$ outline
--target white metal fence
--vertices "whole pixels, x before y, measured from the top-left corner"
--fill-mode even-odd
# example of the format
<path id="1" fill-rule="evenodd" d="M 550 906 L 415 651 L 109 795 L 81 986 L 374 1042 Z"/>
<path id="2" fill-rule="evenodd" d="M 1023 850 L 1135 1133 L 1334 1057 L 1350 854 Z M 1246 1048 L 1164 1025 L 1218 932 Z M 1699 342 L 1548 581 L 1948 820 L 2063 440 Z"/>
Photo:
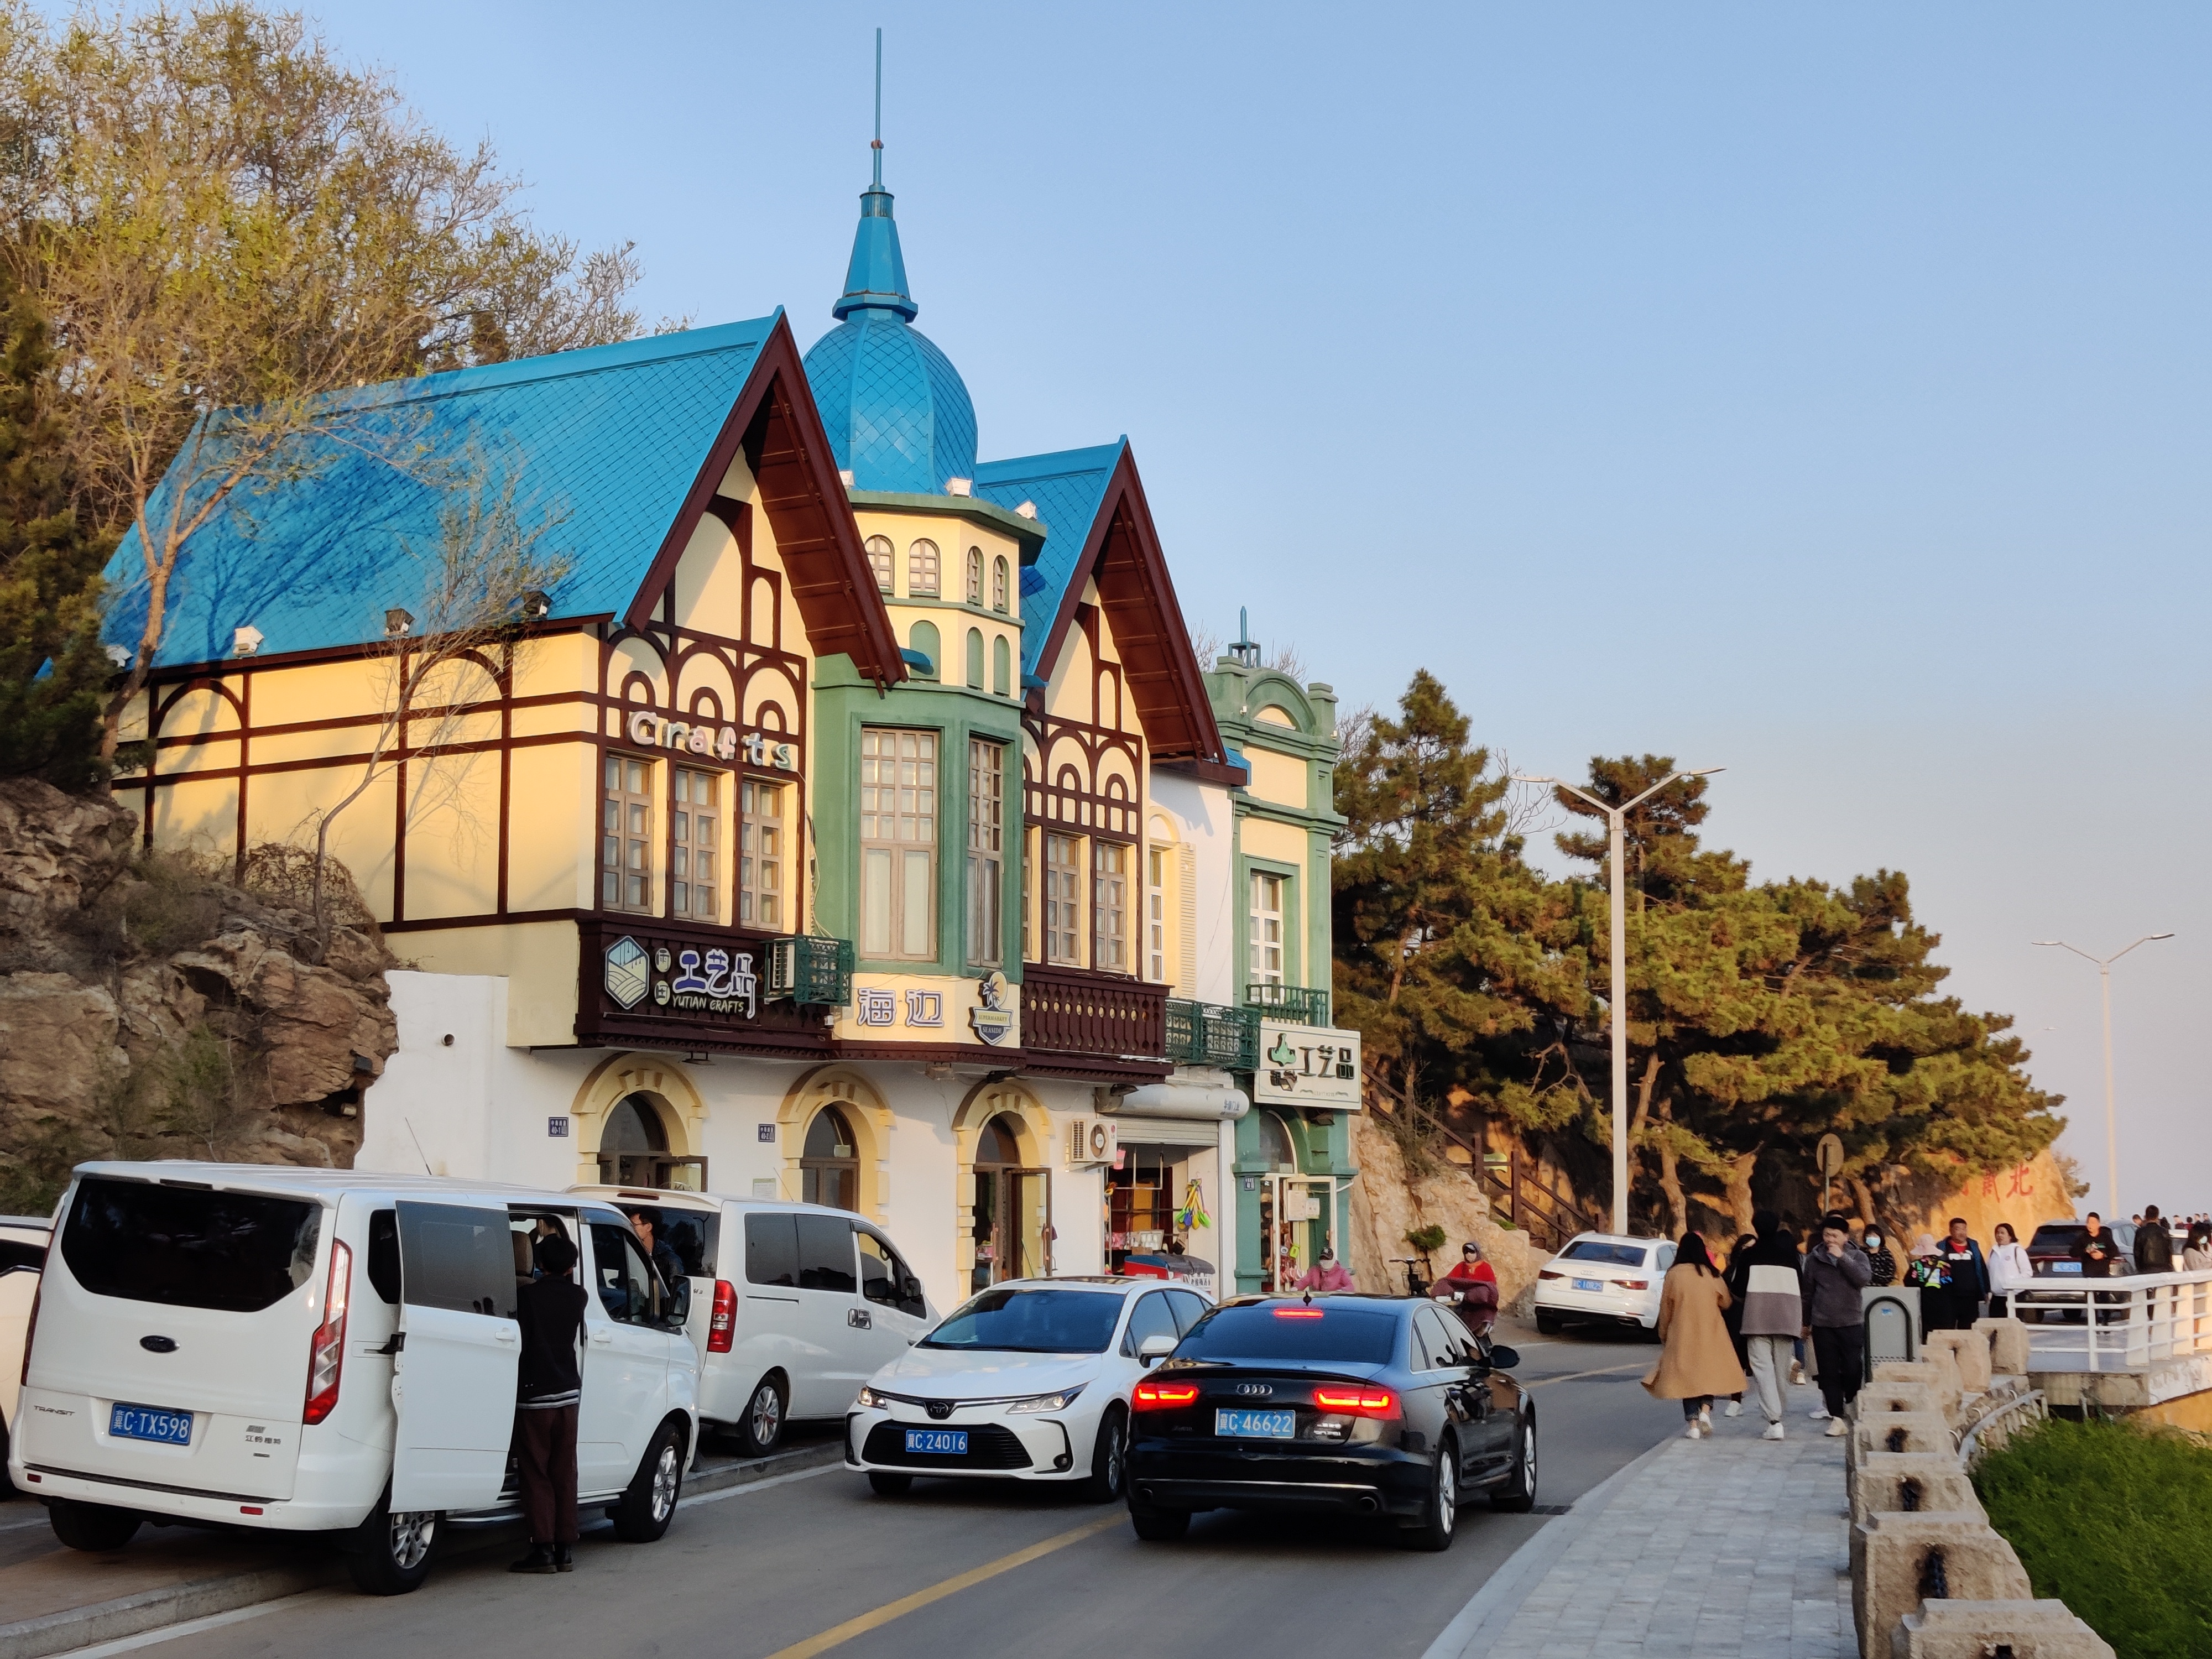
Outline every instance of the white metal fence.
<path id="1" fill-rule="evenodd" d="M 2212 1272 L 2197 1271 L 2104 1279 L 2037 1278 L 2033 1286 L 2011 1297 L 2008 1310 L 2031 1326 L 2031 1349 L 2039 1370 L 2141 1370 L 2159 1362 L 2212 1353 Z"/>

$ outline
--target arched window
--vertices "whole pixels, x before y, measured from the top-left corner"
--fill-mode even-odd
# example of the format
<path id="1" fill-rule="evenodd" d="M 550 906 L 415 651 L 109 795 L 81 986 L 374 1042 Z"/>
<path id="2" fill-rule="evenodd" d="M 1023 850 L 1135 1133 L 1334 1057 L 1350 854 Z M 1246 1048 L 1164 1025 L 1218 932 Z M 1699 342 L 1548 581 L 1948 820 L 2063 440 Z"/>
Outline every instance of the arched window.
<path id="1" fill-rule="evenodd" d="M 927 659 L 927 667 L 917 667 L 916 672 L 922 678 L 937 679 L 941 674 L 941 641 L 939 629 L 931 623 L 926 620 L 915 623 L 910 629 L 909 644 L 912 650 Z"/>
<path id="2" fill-rule="evenodd" d="M 980 548 L 971 547 L 966 554 L 964 597 L 967 603 L 980 606 L 982 603 L 983 584 L 983 556 Z"/>
<path id="3" fill-rule="evenodd" d="M 995 637 L 993 645 L 993 690 L 995 695 L 1006 696 L 1010 696 L 1011 655 L 1008 640 L 1003 634 Z"/>
<path id="4" fill-rule="evenodd" d="M 850 1122 L 838 1108 L 826 1107 L 810 1122 L 803 1145 L 801 1165 L 802 1200 L 847 1210 L 858 1210 L 859 1167 L 856 1142 Z"/>
<path id="5" fill-rule="evenodd" d="M 1297 1164 L 1289 1131 L 1279 1116 L 1272 1111 L 1261 1111 L 1257 1115 L 1261 1155 L 1272 1170 L 1295 1171 Z"/>
<path id="6" fill-rule="evenodd" d="M 965 647 L 966 684 L 972 689 L 982 690 L 984 683 L 984 652 L 983 637 L 980 630 L 971 628 L 967 632 Z"/>
<path id="7" fill-rule="evenodd" d="M 1001 1113 L 988 1121 L 979 1133 L 975 1162 L 977 1167 L 1020 1167 L 1019 1123 L 1008 1114 Z"/>
<path id="8" fill-rule="evenodd" d="M 635 1092 L 622 1098 L 608 1114 L 602 1126 L 598 1156 L 601 1182 L 625 1187 L 702 1191 L 704 1186 L 704 1159 L 672 1157 L 662 1107 L 652 1096 Z"/>
<path id="9" fill-rule="evenodd" d="M 910 545 L 908 557 L 908 595 L 915 597 L 937 597 L 939 592 L 939 552 L 934 543 L 921 538 Z"/>
<path id="10" fill-rule="evenodd" d="M 992 608 L 1000 613 L 1008 613 L 1010 609 L 1010 566 L 1005 556 L 1001 556 L 996 558 L 994 568 Z"/>
<path id="11" fill-rule="evenodd" d="M 868 538 L 864 545 L 879 592 L 887 595 L 893 593 L 893 567 L 895 554 L 893 544 L 886 538 L 878 536 Z"/>
<path id="12" fill-rule="evenodd" d="M 1022 1168 L 1021 1124 L 1011 1113 L 1000 1113 L 987 1121 L 978 1134 L 974 1164 L 971 1208 L 975 1260 L 970 1285 L 978 1291 L 994 1283 L 1044 1274 L 1049 1271 L 1050 1175 L 1044 1170 Z"/>

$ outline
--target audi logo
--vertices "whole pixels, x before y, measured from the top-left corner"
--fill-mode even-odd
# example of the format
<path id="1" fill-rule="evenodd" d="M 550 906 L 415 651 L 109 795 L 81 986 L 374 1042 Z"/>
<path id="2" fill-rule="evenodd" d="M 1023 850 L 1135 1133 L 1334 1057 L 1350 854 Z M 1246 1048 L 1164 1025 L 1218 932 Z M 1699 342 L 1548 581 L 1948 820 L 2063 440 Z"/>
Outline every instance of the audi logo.
<path id="1" fill-rule="evenodd" d="M 1273 1391 L 1272 1385 L 1265 1383 L 1248 1382 L 1236 1385 L 1235 1391 L 1238 1395 L 1257 1397 L 1272 1395 Z"/>

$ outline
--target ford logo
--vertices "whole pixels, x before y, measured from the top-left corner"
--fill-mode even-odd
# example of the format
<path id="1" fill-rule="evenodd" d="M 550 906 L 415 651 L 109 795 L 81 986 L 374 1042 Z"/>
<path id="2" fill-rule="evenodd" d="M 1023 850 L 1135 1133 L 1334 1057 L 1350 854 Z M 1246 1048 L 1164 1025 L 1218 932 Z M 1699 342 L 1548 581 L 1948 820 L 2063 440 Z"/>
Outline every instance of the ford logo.
<path id="1" fill-rule="evenodd" d="M 147 1351 L 157 1353 L 167 1353 L 175 1352 L 179 1345 L 174 1340 L 165 1335 L 154 1334 L 143 1337 L 140 1340 L 140 1346 Z"/>
<path id="2" fill-rule="evenodd" d="M 1236 1385 L 1235 1391 L 1239 1395 L 1258 1397 L 1272 1395 L 1273 1386 L 1266 1383 L 1247 1382 Z"/>

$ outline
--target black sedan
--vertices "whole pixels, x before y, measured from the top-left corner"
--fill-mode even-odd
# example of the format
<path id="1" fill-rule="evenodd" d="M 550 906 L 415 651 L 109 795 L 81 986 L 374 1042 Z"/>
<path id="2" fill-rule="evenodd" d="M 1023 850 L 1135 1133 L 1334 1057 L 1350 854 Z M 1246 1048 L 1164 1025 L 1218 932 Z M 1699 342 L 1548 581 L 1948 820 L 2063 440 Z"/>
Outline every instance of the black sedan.
<path id="1" fill-rule="evenodd" d="M 1480 1342 L 1430 1301 L 1332 1294 L 1311 1299 L 1244 1298 L 1211 1310 L 1133 1391 L 1127 1455 L 1127 1498 L 1137 1534 L 1158 1541 L 1182 1537 L 1194 1511 L 1219 1508 L 1387 1516 L 1398 1521 L 1408 1547 L 1443 1551 L 1453 1541 L 1458 1503 L 1473 1490 L 1487 1489 L 1494 1508 L 1525 1511 L 1534 1504 L 1538 1451 L 1534 1402 L 1504 1369 L 1519 1362 L 1513 1349 Z"/>

